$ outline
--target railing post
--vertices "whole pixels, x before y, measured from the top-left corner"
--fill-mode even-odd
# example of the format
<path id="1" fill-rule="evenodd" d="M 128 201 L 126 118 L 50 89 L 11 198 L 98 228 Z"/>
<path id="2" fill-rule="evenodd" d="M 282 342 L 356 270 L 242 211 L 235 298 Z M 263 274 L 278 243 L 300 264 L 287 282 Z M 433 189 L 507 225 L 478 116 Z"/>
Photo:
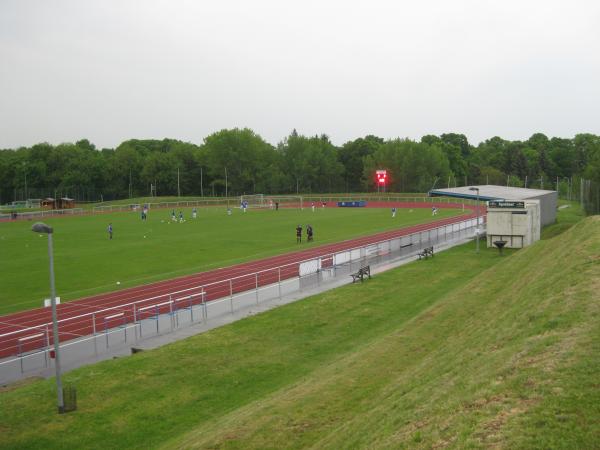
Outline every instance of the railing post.
<path id="1" fill-rule="evenodd" d="M 230 278 L 229 282 L 230 286 L 230 306 L 231 314 L 233 314 L 233 294 L 232 285 L 232 281 Z"/>
<path id="2" fill-rule="evenodd" d="M 170 294 L 169 295 L 169 315 L 171 319 L 171 331 L 173 331 L 173 300 Z"/>
<path id="3" fill-rule="evenodd" d="M 156 322 L 157 336 L 159 333 L 159 323 L 160 317 L 159 312 L 159 307 L 157 306 L 155 307 L 156 311 L 156 317 L 155 315 Z"/>
<path id="4" fill-rule="evenodd" d="M 259 298 L 258 283 L 258 273 L 256 273 L 255 275 L 255 279 L 256 297 L 256 303 L 258 306 L 259 302 Z"/>
<path id="5" fill-rule="evenodd" d="M 193 315 L 193 297 L 191 294 L 189 298 L 190 300 L 190 310 L 191 318 L 191 322 L 192 324 L 194 320 Z"/>
<path id="6" fill-rule="evenodd" d="M 20 361 L 20 366 L 21 372 L 23 375 L 24 370 L 23 363 L 22 344 L 20 338 L 18 341 L 18 354 Z"/>
<path id="7" fill-rule="evenodd" d="M 279 295 L 280 301 L 282 297 L 281 282 L 281 268 L 279 265 L 278 270 L 278 285 Z"/>
<path id="8" fill-rule="evenodd" d="M 137 342 L 138 336 L 138 329 L 137 324 L 138 326 L 137 319 L 137 311 L 136 306 L 137 306 L 134 302 L 133 307 L 133 317 L 134 329 L 135 339 Z"/>
<path id="9" fill-rule="evenodd" d="M 96 328 L 96 320 L 95 313 L 92 313 L 93 331 L 94 339 L 93 337 L 94 343 L 94 347 L 96 357 L 98 353 L 97 348 Z"/>
<path id="10" fill-rule="evenodd" d="M 104 319 L 105 336 L 106 338 L 106 347 L 108 350 L 109 346 L 108 329 L 108 324 L 106 319 Z"/>
<path id="11" fill-rule="evenodd" d="M 208 314 L 207 316 L 206 298 L 205 300 L 206 294 L 204 290 L 204 285 L 202 288 L 202 298 L 201 296 L 202 303 L 202 307 L 204 319 L 206 322 Z"/>
<path id="12" fill-rule="evenodd" d="M 47 323 L 45 326 L 45 339 L 46 343 L 45 360 L 45 367 L 48 367 L 48 355 L 50 346 L 49 335 L 49 328 Z"/>

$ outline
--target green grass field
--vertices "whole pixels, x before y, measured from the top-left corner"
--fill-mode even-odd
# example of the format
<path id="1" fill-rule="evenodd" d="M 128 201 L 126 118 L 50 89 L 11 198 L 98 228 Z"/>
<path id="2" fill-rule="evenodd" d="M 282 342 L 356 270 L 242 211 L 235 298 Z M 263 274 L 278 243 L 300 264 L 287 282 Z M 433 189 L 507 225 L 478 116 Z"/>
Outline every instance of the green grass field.
<path id="1" fill-rule="evenodd" d="M 348 285 L 155 350 L 82 368 L 66 374 L 65 381 L 78 387 L 78 411 L 61 416 L 55 413 L 54 380 L 32 381 L 0 391 L 0 448 L 230 448 L 235 449 L 292 448 L 597 448 L 600 441 L 600 393 L 597 374 L 600 370 L 600 312 L 597 293 L 600 288 L 600 218 L 591 217 L 524 250 L 506 252 L 504 258 L 489 248 L 476 255 L 471 243 L 378 275 L 364 284 Z"/>
<path id="2" fill-rule="evenodd" d="M 245 214 L 234 208 L 232 216 L 227 216 L 224 208 L 199 208 L 199 219 L 191 220 L 191 208 L 182 209 L 187 220 L 183 223 L 172 223 L 170 219 L 171 209 L 151 210 L 147 222 L 141 221 L 139 212 L 109 213 L 86 216 L 63 217 L 45 220 L 55 228 L 54 240 L 57 294 L 63 301 L 220 267 L 273 255 L 407 226 L 432 220 L 430 209 L 401 210 L 393 220 L 388 209 L 354 208 L 319 208 L 313 213 L 310 209 L 250 210 Z M 42 306 L 43 299 L 49 297 L 47 239 L 30 231 L 32 221 L 0 222 L 0 314 Z M 297 245 L 295 241 L 295 226 L 311 224 L 315 231 L 315 242 Z M 436 219 L 462 214 L 459 210 L 441 209 Z M 107 228 L 109 223 L 113 223 L 114 239 L 109 242 Z"/>

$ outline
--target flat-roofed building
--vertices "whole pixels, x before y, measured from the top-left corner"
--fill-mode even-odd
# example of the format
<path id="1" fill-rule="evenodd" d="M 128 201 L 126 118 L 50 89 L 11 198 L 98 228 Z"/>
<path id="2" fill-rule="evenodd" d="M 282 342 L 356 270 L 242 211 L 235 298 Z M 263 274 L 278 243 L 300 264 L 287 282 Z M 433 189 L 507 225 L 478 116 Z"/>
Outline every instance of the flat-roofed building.
<path id="1" fill-rule="evenodd" d="M 540 239 L 540 231 L 543 226 L 555 223 L 558 198 L 557 191 L 486 185 L 431 190 L 429 196 L 441 196 L 477 200 L 477 189 L 479 194 L 479 200 L 487 202 L 487 210 L 486 231 L 488 248 L 493 246 L 495 241 L 504 241 L 509 248 L 522 248 Z"/>
<path id="2" fill-rule="evenodd" d="M 556 222 L 556 215 L 558 199 L 558 193 L 555 191 L 535 189 L 511 187 L 492 185 L 473 185 L 475 186 L 468 186 L 444 189 L 436 189 L 429 192 L 430 196 L 444 196 L 458 198 L 477 199 L 476 191 L 469 190 L 472 187 L 479 189 L 479 198 L 484 201 L 497 200 L 539 200 L 540 204 L 540 223 L 542 227 Z"/>

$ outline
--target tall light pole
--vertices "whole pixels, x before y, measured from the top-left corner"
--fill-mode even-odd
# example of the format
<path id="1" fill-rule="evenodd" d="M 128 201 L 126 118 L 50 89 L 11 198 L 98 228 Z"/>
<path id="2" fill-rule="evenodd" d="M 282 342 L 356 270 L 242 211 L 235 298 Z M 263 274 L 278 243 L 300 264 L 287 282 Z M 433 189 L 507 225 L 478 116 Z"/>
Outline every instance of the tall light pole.
<path id="1" fill-rule="evenodd" d="M 201 190 L 201 197 L 204 197 L 203 192 L 203 169 L 204 168 L 200 167 L 200 174 Z"/>
<path id="2" fill-rule="evenodd" d="M 470 187 L 469 190 L 472 191 L 476 191 L 477 195 L 477 208 L 476 210 L 477 214 L 476 239 L 476 253 L 479 253 L 479 193 L 480 189 L 475 187 Z"/>
<path id="3" fill-rule="evenodd" d="M 23 165 L 24 175 L 24 185 L 25 189 L 24 196 L 25 197 L 24 200 L 26 201 L 28 200 L 27 183 L 27 164 L 28 163 L 24 162 L 21 164 Z"/>
<path id="4" fill-rule="evenodd" d="M 51 302 L 53 329 L 53 338 L 55 358 L 55 364 L 57 391 L 58 400 L 57 401 L 59 414 L 64 413 L 64 405 L 63 392 L 61 380 L 61 372 L 59 350 L 59 340 L 56 305 L 55 282 L 53 256 L 53 242 L 52 240 L 53 228 L 41 222 L 37 222 L 32 227 L 32 231 L 36 233 L 43 233 L 48 235 L 48 247 L 50 274 Z"/>
<path id="5" fill-rule="evenodd" d="M 225 167 L 225 188 L 226 198 L 227 208 L 229 208 L 228 191 L 228 180 L 227 171 L 227 167 Z"/>

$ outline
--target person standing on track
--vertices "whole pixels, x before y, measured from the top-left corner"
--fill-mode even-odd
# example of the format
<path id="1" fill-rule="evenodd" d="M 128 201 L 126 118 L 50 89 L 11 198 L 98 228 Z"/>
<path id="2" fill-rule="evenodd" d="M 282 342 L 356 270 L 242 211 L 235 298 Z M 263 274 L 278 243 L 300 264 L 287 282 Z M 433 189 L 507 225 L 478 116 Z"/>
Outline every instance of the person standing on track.
<path id="1" fill-rule="evenodd" d="M 296 231 L 297 243 L 301 243 L 302 241 L 302 227 L 303 226 L 299 225 L 296 227 Z"/>

